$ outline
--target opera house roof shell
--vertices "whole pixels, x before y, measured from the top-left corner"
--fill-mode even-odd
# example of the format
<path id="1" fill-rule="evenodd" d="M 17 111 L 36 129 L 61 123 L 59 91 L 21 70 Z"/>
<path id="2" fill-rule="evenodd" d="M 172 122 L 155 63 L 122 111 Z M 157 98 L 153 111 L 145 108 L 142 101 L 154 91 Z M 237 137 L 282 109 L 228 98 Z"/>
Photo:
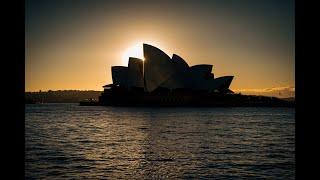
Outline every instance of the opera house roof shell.
<path id="1" fill-rule="evenodd" d="M 151 45 L 143 44 L 144 61 L 138 58 L 130 57 L 128 63 L 128 67 L 120 66 L 112 66 L 112 75 L 113 85 L 124 87 L 130 89 L 134 87 L 143 88 L 147 92 L 151 92 L 159 88 L 166 88 L 172 90 L 177 89 L 181 89 L 202 90 L 211 92 L 215 91 L 222 92 L 230 92 L 229 87 L 234 76 L 226 76 L 215 78 L 212 72 L 212 65 L 206 64 L 202 64 L 189 67 L 189 66 L 185 60 L 179 56 L 175 54 L 171 58 L 161 50 Z"/>

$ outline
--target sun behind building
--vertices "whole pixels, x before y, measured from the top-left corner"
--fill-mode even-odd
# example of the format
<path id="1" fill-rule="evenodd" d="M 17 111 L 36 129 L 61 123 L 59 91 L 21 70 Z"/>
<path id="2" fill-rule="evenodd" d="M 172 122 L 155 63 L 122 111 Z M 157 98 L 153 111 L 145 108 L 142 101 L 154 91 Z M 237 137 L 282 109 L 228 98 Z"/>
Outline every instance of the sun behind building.
<path id="1" fill-rule="evenodd" d="M 104 92 L 99 100 L 101 104 L 106 104 L 126 101 L 131 102 L 132 101 L 136 103 L 143 101 L 143 104 L 150 101 L 154 103 L 162 103 L 169 100 L 172 103 L 184 103 L 190 100 L 190 95 L 195 93 L 199 94 L 216 93 L 224 94 L 229 93 L 233 93 L 229 88 L 234 76 L 226 76 L 215 78 L 212 72 L 212 65 L 206 64 L 195 65 L 190 67 L 184 59 L 174 53 L 171 58 L 161 50 L 149 44 L 143 44 L 144 60 L 133 57 L 129 57 L 128 66 L 114 66 L 111 68 L 113 84 L 104 85 Z M 139 95 L 139 99 L 135 98 Z"/>
<path id="2" fill-rule="evenodd" d="M 234 76 L 227 76 L 215 78 L 212 72 L 212 65 L 206 64 L 197 65 L 189 67 L 189 66 L 185 60 L 174 53 L 171 59 L 166 53 L 155 47 L 147 44 L 143 44 L 144 55 L 145 59 L 144 61 L 138 58 L 130 57 L 129 60 L 128 67 L 122 66 L 112 66 L 112 74 L 113 86 L 124 88 L 129 90 L 133 88 L 143 88 L 145 92 L 152 92 L 159 88 L 164 88 L 170 90 L 180 89 L 201 90 L 211 92 L 232 92 L 228 89 Z M 104 86 L 108 88 L 111 84 Z"/>

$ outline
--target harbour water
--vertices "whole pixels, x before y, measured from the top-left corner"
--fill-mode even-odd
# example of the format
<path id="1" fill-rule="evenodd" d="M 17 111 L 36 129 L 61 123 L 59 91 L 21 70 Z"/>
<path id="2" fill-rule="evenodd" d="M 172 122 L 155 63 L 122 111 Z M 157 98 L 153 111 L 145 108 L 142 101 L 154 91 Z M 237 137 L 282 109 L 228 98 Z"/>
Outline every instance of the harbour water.
<path id="1" fill-rule="evenodd" d="M 75 104 L 28 104 L 25 108 L 25 169 L 26 179 L 174 179 L 186 179 L 190 178 L 201 179 L 291 179 L 295 179 L 295 108 L 254 108 L 250 107 L 228 108 L 140 108 L 118 107 L 82 106 Z"/>

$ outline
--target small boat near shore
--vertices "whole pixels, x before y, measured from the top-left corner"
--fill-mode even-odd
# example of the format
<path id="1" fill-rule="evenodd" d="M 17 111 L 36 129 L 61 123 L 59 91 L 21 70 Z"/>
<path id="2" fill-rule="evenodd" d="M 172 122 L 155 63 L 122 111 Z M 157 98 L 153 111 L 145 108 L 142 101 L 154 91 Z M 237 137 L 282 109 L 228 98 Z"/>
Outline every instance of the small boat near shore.
<path id="1" fill-rule="evenodd" d="M 98 100 L 90 98 L 91 99 L 86 99 L 82 101 L 79 102 L 79 105 L 82 106 L 99 106 L 100 104 Z"/>

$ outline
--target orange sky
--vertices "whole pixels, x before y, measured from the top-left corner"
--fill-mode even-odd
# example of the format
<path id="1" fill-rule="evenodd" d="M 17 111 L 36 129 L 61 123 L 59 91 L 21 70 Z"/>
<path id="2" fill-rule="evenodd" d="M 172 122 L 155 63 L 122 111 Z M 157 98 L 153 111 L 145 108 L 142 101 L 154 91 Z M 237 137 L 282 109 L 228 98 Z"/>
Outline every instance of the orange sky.
<path id="1" fill-rule="evenodd" d="M 171 3 L 128 3 L 117 3 L 117 1 L 93 1 L 89 5 L 88 1 L 79 1 L 78 4 L 62 2 L 39 3 L 34 1 L 26 1 L 26 91 L 69 89 L 90 90 L 102 90 L 103 85 L 111 83 L 111 65 L 127 65 L 123 58 L 129 48 L 140 46 L 142 51 L 142 43 L 147 43 L 158 47 L 170 56 L 174 53 L 179 55 L 185 59 L 189 65 L 202 64 L 213 64 L 213 72 L 215 76 L 234 75 L 235 77 L 231 85 L 231 89 L 258 89 L 295 86 L 294 69 L 294 10 L 292 1 L 278 4 L 277 1 L 267 1 L 263 3 L 242 3 L 241 6 L 235 2 L 228 4 L 217 1 L 208 4 L 189 1 L 185 4 Z"/>

